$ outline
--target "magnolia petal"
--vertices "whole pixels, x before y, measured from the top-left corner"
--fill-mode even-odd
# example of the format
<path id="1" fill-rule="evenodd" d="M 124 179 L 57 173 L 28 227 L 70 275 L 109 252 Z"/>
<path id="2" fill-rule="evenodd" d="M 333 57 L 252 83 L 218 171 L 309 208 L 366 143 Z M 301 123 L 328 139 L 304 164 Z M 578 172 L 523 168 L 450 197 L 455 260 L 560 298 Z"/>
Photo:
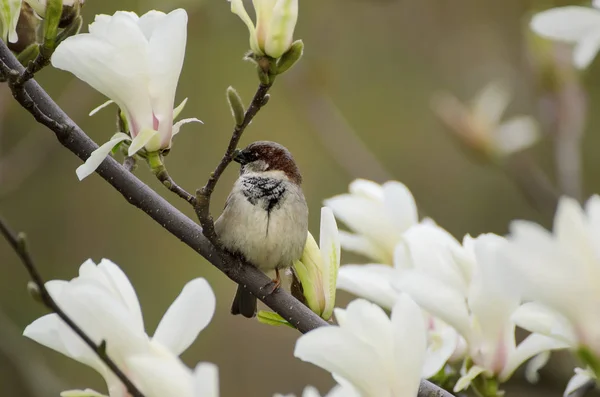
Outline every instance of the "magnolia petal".
<path id="1" fill-rule="evenodd" d="M 126 134 L 122 133 L 116 135 L 110 140 L 102 145 L 92 152 L 88 158 L 83 165 L 79 166 L 76 171 L 77 176 L 80 181 L 87 177 L 95 171 L 110 153 L 115 146 L 121 142 L 132 139 Z"/>
<path id="2" fill-rule="evenodd" d="M 235 14 L 239 16 L 241 20 L 245 23 L 248 29 L 250 38 L 250 47 L 253 52 L 257 55 L 265 55 L 262 51 L 259 46 L 255 27 L 243 4 L 243 0 L 231 0 L 231 11 Z"/>
<path id="3" fill-rule="evenodd" d="M 551 356 L 550 351 L 546 351 L 537 355 L 530 360 L 526 366 L 525 371 L 525 377 L 527 381 L 533 384 L 537 383 L 540 377 L 539 374 L 540 369 L 544 367 L 548 362 Z"/>
<path id="4" fill-rule="evenodd" d="M 567 397 L 579 389 L 587 385 L 588 383 L 596 381 L 596 377 L 591 369 L 587 368 L 586 369 L 578 368 L 574 369 L 575 374 L 569 381 L 563 396 Z"/>
<path id="5" fill-rule="evenodd" d="M 58 352 L 66 356 L 70 355 L 59 334 L 59 325 L 60 319 L 57 314 L 51 313 L 53 314 L 48 314 L 37 319 L 26 327 L 23 333 L 24 336 L 33 340 L 40 344 Z"/>
<path id="6" fill-rule="evenodd" d="M 169 13 L 162 19 L 161 23 L 156 25 L 149 39 L 149 75 L 148 88 L 151 99 L 154 117 L 159 121 L 158 128 L 161 138 L 161 148 L 169 147 L 172 138 L 173 114 L 173 108 L 177 86 L 184 60 L 187 36 L 187 25 L 188 17 L 186 11 L 180 8 Z"/>
<path id="7" fill-rule="evenodd" d="M 193 396 L 193 390 L 192 373 L 179 359 L 172 357 L 159 357 L 151 355 L 137 355 L 126 358 L 126 364 L 140 388 L 140 391 L 147 397 L 176 396 Z"/>
<path id="8" fill-rule="evenodd" d="M 188 98 L 185 98 L 173 111 L 173 119 L 177 119 L 178 117 L 185 107 L 186 103 L 187 105 Z"/>
<path id="9" fill-rule="evenodd" d="M 340 262 L 341 249 L 337 226 L 334 215 L 330 208 L 324 207 L 321 210 L 320 248 L 323 263 L 322 272 L 322 278 L 325 302 L 325 306 L 322 317 L 326 319 L 331 317 L 335 303 L 337 279 Z"/>
<path id="10" fill-rule="evenodd" d="M 476 377 L 483 373 L 485 369 L 479 366 L 475 365 L 470 368 L 468 372 L 458 380 L 454 387 L 453 392 L 457 393 L 467 388 Z"/>
<path id="11" fill-rule="evenodd" d="M 349 192 L 353 195 L 361 196 L 365 198 L 370 199 L 374 201 L 383 203 L 384 199 L 384 192 L 382 186 L 372 181 L 364 179 L 359 178 L 350 183 L 349 188 Z"/>
<path id="12" fill-rule="evenodd" d="M 92 110 L 89 114 L 89 116 L 92 116 L 99 112 L 101 110 L 105 108 L 114 103 L 114 101 L 113 100 L 109 100 L 105 102 Z"/>
<path id="13" fill-rule="evenodd" d="M 218 368 L 215 364 L 209 363 L 198 363 L 194 371 L 193 375 L 194 397 L 219 397 L 219 381 Z"/>
<path id="14" fill-rule="evenodd" d="M 76 390 L 67 390 L 60 393 L 60 397 L 109 397 L 105 395 L 95 391 L 96 390 L 88 389 L 80 390 L 74 389 Z"/>
<path id="15" fill-rule="evenodd" d="M 511 94 L 507 86 L 500 82 L 491 82 L 484 87 L 477 95 L 473 104 L 473 112 L 475 116 L 492 126 L 498 125 L 510 101 Z"/>
<path id="16" fill-rule="evenodd" d="M 393 307 L 391 318 L 394 339 L 395 371 L 395 383 L 392 395 L 401 396 L 399 395 L 413 396 L 417 395 L 423 370 L 427 345 L 426 338 L 426 329 L 422 313 L 420 309 L 415 302 L 406 295 L 402 295 Z"/>
<path id="17" fill-rule="evenodd" d="M 416 271 L 408 271 L 403 272 L 392 281 L 392 286 L 400 291 L 407 293 L 417 304 L 433 315 L 438 317 L 442 320 L 456 329 L 466 340 L 470 340 L 471 332 L 471 323 L 465 297 L 458 291 L 449 287 L 443 282 L 432 277 Z"/>
<path id="18" fill-rule="evenodd" d="M 396 271 L 387 265 L 346 265 L 340 267 L 337 282 L 337 288 L 351 293 L 357 296 L 371 301 L 387 309 L 391 309 L 399 293 L 391 286 L 390 281 L 395 277 Z"/>
<path id="19" fill-rule="evenodd" d="M 394 181 L 390 181 L 383 184 L 384 204 L 387 214 L 389 214 L 391 222 L 402 232 L 406 231 L 410 227 L 418 223 L 418 214 L 415 200 L 409 189 L 402 183 Z"/>
<path id="20" fill-rule="evenodd" d="M 163 12 L 155 10 L 150 10 L 139 18 L 137 21 L 138 26 L 142 31 L 147 40 L 150 40 L 161 23 L 164 23 L 165 19 L 168 15 Z"/>
<path id="21" fill-rule="evenodd" d="M 457 349 L 459 341 L 458 333 L 451 327 L 446 325 L 444 325 L 440 328 L 429 331 L 428 335 L 429 339 L 424 363 L 422 376 L 427 379 L 437 374 L 442 369 L 453 354 Z M 441 323 L 439 320 L 437 323 Z"/>
<path id="22" fill-rule="evenodd" d="M 545 335 L 562 341 L 568 344 L 573 348 L 577 348 L 577 337 L 573 328 L 568 319 L 551 309 L 536 302 L 529 302 L 522 305 L 512 314 L 511 319 L 516 325 L 530 332 Z"/>
<path id="23" fill-rule="evenodd" d="M 509 379 L 517 368 L 528 359 L 546 351 L 569 348 L 568 344 L 557 339 L 537 334 L 531 334 L 517 346 L 516 350 L 511 354 L 509 355 L 508 360 L 503 370 L 499 375 L 499 380 L 503 382 Z"/>
<path id="24" fill-rule="evenodd" d="M 183 125 L 188 123 L 197 122 L 203 124 L 204 124 L 202 121 L 196 118 L 188 118 L 180 120 L 173 125 L 173 136 L 177 135 Z"/>
<path id="25" fill-rule="evenodd" d="M 156 151 L 160 149 L 160 141 L 153 138 L 159 138 L 159 132 L 155 130 L 149 129 L 143 129 L 138 133 L 132 141 L 128 149 L 128 156 L 134 156 L 137 152 L 143 148 L 152 141 L 152 148 L 147 148 L 148 151 Z"/>
<path id="26" fill-rule="evenodd" d="M 361 235 L 353 234 L 343 231 L 339 231 L 339 235 L 340 243 L 344 250 L 364 256 L 378 262 L 384 263 L 389 260 L 389 254 L 387 254 L 379 247 L 374 244 L 367 238 Z"/>
<path id="27" fill-rule="evenodd" d="M 523 150 L 531 146 L 538 141 L 540 137 L 540 133 L 537 122 L 530 116 L 519 116 L 510 119 L 500 125 L 493 135 L 493 148 L 504 156 Z"/>
<path id="28" fill-rule="evenodd" d="M 210 322 L 214 314 L 216 303 L 216 298 L 210 286 L 206 280 L 202 278 L 197 278 L 187 283 L 180 294 L 166 312 L 158 326 L 153 338 L 153 340 L 164 346 L 177 356 L 184 352 L 194 341 L 198 335 Z"/>
<path id="29" fill-rule="evenodd" d="M 575 6 L 568 6 L 553 8 L 536 14 L 531 21 L 530 26 L 533 31 L 540 35 L 550 39 L 571 42 L 576 42 L 583 39 L 600 26 L 600 11 L 591 8 Z"/>

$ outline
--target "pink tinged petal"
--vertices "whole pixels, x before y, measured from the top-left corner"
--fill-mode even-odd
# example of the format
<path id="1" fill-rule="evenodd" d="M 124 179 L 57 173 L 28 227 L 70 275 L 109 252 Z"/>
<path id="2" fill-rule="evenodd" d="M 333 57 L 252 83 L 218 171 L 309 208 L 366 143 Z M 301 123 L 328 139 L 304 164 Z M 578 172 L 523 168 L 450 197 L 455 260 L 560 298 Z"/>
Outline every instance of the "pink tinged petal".
<path id="1" fill-rule="evenodd" d="M 218 368 L 216 365 L 209 363 L 199 363 L 195 368 L 193 375 L 193 379 L 194 397 L 219 397 L 219 379 Z"/>
<path id="2" fill-rule="evenodd" d="M 133 156 L 140 150 L 145 147 L 150 152 L 157 151 L 161 149 L 160 138 L 159 132 L 155 130 L 151 129 L 142 129 L 132 141 L 128 149 L 128 156 Z"/>
<path id="3" fill-rule="evenodd" d="M 83 165 L 79 166 L 76 171 L 77 176 L 80 181 L 93 173 L 97 169 L 110 153 L 115 146 L 121 142 L 132 139 L 128 135 L 124 134 L 117 134 L 114 138 L 102 145 L 91 153 L 90 155 Z"/>
<path id="4" fill-rule="evenodd" d="M 187 13 L 182 9 L 176 9 L 164 17 L 160 24 L 155 27 L 149 40 L 149 77 L 148 86 L 154 114 L 159 122 L 158 130 L 161 137 L 161 146 L 165 148 L 169 145 L 172 137 L 173 113 L 175 95 L 184 60 L 187 35 Z"/>
<path id="5" fill-rule="evenodd" d="M 536 143 L 540 137 L 539 127 L 535 119 L 529 116 L 518 116 L 508 120 L 500 125 L 493 135 L 493 148 L 501 154 L 505 156 L 525 149 Z"/>
<path id="6" fill-rule="evenodd" d="M 591 381 L 596 381 L 596 378 L 593 372 L 589 368 L 585 369 L 579 368 L 574 369 L 575 374 L 569 381 L 563 395 L 565 397 L 567 397 Z"/>
<path id="7" fill-rule="evenodd" d="M 294 30 L 297 22 L 298 14 L 298 0 L 277 0 L 273 9 L 272 15 L 269 22 L 268 30 L 266 40 L 264 45 L 265 53 L 274 58 L 278 58 L 288 51 L 293 41 Z M 257 32 L 260 34 L 260 27 L 257 22 Z M 260 44 L 260 35 L 259 37 Z"/>
<path id="8" fill-rule="evenodd" d="M 168 349 L 177 356 L 184 352 L 195 340 L 200 332 L 209 324 L 214 314 L 216 303 L 216 298 L 210 286 L 206 280 L 202 278 L 197 278 L 187 283 L 180 294 L 166 312 L 158 326 L 153 338 L 154 341 L 159 343 Z"/>
<path id="9" fill-rule="evenodd" d="M 392 309 L 391 321 L 393 330 L 394 342 L 395 368 L 396 372 L 391 379 L 395 382 L 392 395 L 397 396 L 405 395 L 408 396 L 413 396 L 417 395 L 425 361 L 426 347 L 426 330 L 422 312 L 415 302 L 411 300 L 408 296 L 402 295 Z"/>
<path id="10" fill-rule="evenodd" d="M 508 361 L 504 369 L 499 375 L 499 380 L 503 382 L 509 379 L 516 369 L 527 360 L 541 353 L 548 351 L 568 348 L 570 346 L 562 341 L 542 335 L 536 334 L 531 334 L 517 346 L 516 350 L 509 356 Z"/>
<path id="11" fill-rule="evenodd" d="M 485 86 L 478 94 L 473 103 L 473 112 L 477 118 L 482 120 L 491 127 L 498 125 L 510 101 L 511 94 L 506 85 L 499 82 L 492 82 Z"/>
<path id="12" fill-rule="evenodd" d="M 321 210 L 320 249 L 323 262 L 322 274 L 323 280 L 323 285 L 325 301 L 325 308 L 322 317 L 327 319 L 331 317 L 335 303 L 337 279 L 340 262 L 341 249 L 336 221 L 332 211 L 324 206 Z"/>
<path id="13" fill-rule="evenodd" d="M 443 282 L 432 277 L 415 271 L 404 271 L 392 282 L 392 286 L 400 291 L 407 293 L 414 301 L 426 311 L 439 318 L 456 329 L 465 339 L 470 340 L 471 336 L 471 322 L 466 302 L 466 297 L 456 290 L 448 286 Z"/>
<path id="14" fill-rule="evenodd" d="M 570 6 L 553 8 L 535 15 L 532 19 L 530 26 L 533 31 L 542 36 L 550 39 L 571 42 L 576 42 L 581 40 L 600 27 L 600 11 L 588 7 Z"/>
<path id="15" fill-rule="evenodd" d="M 159 357 L 151 355 L 138 355 L 126 358 L 126 364 L 130 371 L 132 377 L 139 386 L 143 394 L 147 397 L 161 397 L 165 396 L 194 397 L 193 388 L 193 379 L 191 371 L 178 359 L 173 357 Z"/>
<path id="16" fill-rule="evenodd" d="M 399 293 L 391 286 L 390 282 L 395 276 L 396 270 L 386 265 L 346 265 L 341 267 L 340 266 L 337 283 L 337 288 L 351 293 L 359 297 L 373 302 L 387 309 L 391 309 Z"/>
<path id="17" fill-rule="evenodd" d="M 403 232 L 412 226 L 418 224 L 418 218 L 417 207 L 413 196 L 409 189 L 403 184 L 399 182 L 391 181 L 383 184 L 384 203 L 384 207 L 391 221 L 400 232 Z"/>

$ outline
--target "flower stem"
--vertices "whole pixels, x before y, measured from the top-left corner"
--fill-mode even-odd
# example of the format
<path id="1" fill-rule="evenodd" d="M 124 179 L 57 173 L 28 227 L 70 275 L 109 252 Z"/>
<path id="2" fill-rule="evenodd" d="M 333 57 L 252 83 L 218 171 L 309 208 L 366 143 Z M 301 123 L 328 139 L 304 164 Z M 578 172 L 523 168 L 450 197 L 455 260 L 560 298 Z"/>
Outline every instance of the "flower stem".
<path id="1" fill-rule="evenodd" d="M 152 152 L 147 154 L 147 159 L 148 163 L 152 171 L 159 181 L 166 187 L 177 195 L 185 200 L 193 206 L 197 205 L 196 204 L 196 198 L 178 185 L 170 176 L 167 171 L 166 167 L 164 165 L 162 157 L 159 152 Z"/>

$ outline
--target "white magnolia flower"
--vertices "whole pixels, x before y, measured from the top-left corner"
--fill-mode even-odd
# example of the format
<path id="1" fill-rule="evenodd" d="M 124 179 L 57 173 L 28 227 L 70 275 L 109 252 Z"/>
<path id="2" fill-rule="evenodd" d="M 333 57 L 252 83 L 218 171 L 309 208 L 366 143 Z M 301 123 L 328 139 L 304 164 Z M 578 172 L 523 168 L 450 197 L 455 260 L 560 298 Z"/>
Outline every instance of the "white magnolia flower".
<path id="1" fill-rule="evenodd" d="M 302 257 L 294 263 L 294 269 L 302 285 L 302 290 L 309 308 L 324 319 L 329 320 L 332 316 L 335 303 L 337 276 L 340 263 L 340 249 L 339 234 L 333 213 L 330 208 L 322 207 L 321 212 L 320 244 L 319 246 L 309 232 L 305 248 Z"/>
<path id="2" fill-rule="evenodd" d="M 441 228 L 432 224 L 420 224 L 412 227 L 402 235 L 402 239 L 396 248 L 394 258 L 394 267 L 380 264 L 358 265 L 345 265 L 340 268 L 337 287 L 374 302 L 387 309 L 391 309 L 401 293 L 391 285 L 393 281 L 402 277 L 405 271 L 412 269 L 443 279 L 447 283 L 466 293 L 472 272 L 472 264 L 470 260 L 461 258 L 465 255 L 461 246 L 451 235 Z M 425 313 L 427 326 L 428 345 L 423 373 L 424 378 L 428 378 L 438 373 L 448 361 L 455 361 L 463 358 L 465 351 L 465 342 L 456 330 L 432 315 Z"/>
<path id="3" fill-rule="evenodd" d="M 147 152 L 156 152 L 171 147 L 173 136 L 177 134 L 182 124 L 200 120 L 194 119 L 185 119 L 173 124 L 174 119 L 183 104 L 174 110 L 175 93 L 185 54 L 187 19 L 186 10 L 178 9 L 168 14 L 152 10 L 139 18 L 135 13 L 119 11 L 112 15 L 97 15 L 94 22 L 89 27 L 89 33 L 79 34 L 68 38 L 58 46 L 52 57 L 52 66 L 71 72 L 116 103 L 123 113 L 127 121 L 128 131 L 121 131 L 114 135 L 111 140 L 98 148 L 77 171 L 78 179 L 83 179 L 94 171 L 116 145 L 124 141 L 130 141 L 128 155 L 132 156 L 144 147 Z"/>
<path id="4" fill-rule="evenodd" d="M 507 257 L 512 275 L 511 281 L 523 294 L 524 298 L 535 302 L 526 306 L 531 314 L 531 320 L 523 326 L 565 341 L 574 349 L 587 348 L 595 357 L 600 357 L 600 316 L 597 310 L 600 304 L 600 249 L 600 196 L 592 196 L 585 205 L 585 210 L 573 199 L 564 197 L 560 200 L 554 222 L 554 229 L 552 233 L 533 223 L 524 221 L 516 221 L 511 224 L 510 247 Z"/>
<path id="5" fill-rule="evenodd" d="M 201 330 L 209 324 L 215 309 L 215 296 L 206 280 L 198 278 L 188 282 L 161 320 L 152 339 L 145 332 L 140 305 L 133 287 L 127 277 L 117 265 L 104 258 L 97 266 L 90 259 L 82 264 L 79 270 L 79 276 L 69 281 L 53 280 L 46 283 L 47 289 L 56 302 L 88 336 L 97 343 L 105 341 L 108 354 L 120 368 L 129 373 L 128 357 L 145 355 L 164 357 L 169 355 L 178 356 L 192 344 Z M 84 342 L 55 314 L 48 314 L 36 320 L 25 329 L 24 334 L 28 338 L 91 367 L 97 371 L 104 377 L 111 397 L 123 397 L 127 395 L 125 388 L 106 366 Z M 131 373 L 132 379 L 136 380 L 135 374 Z"/>
<path id="6" fill-rule="evenodd" d="M 495 156 L 503 157 L 530 147 L 539 140 L 540 134 L 538 124 L 532 116 L 515 116 L 503 122 L 502 117 L 511 99 L 511 95 L 505 86 L 497 82 L 492 82 L 484 87 L 477 95 L 470 105 L 466 105 L 453 95 L 449 93 L 438 93 L 433 99 L 432 103 L 433 109 L 442 122 L 468 147 L 479 153 Z"/>
<path id="7" fill-rule="evenodd" d="M 325 205 L 331 208 L 338 220 L 342 221 L 354 234 L 340 231 L 340 240 L 342 247 L 346 250 L 364 255 L 380 263 L 391 264 L 395 247 L 400 241 L 404 232 L 410 227 L 418 223 L 417 209 L 414 198 L 406 186 L 399 182 L 392 181 L 379 185 L 371 181 L 358 179 L 349 184 L 349 193 L 336 196 L 325 200 Z"/>
<path id="8" fill-rule="evenodd" d="M 326 394 L 322 396 L 316 388 L 312 386 L 306 386 L 302 393 L 302 397 L 361 397 L 361 396 L 356 389 L 349 385 L 336 385 Z M 295 397 L 295 395 L 291 394 L 284 395 L 280 394 L 275 394 L 274 397 Z"/>
<path id="9" fill-rule="evenodd" d="M 426 347 L 425 326 L 420 308 L 409 298 L 404 295 L 395 303 L 390 320 L 381 307 L 361 299 L 351 302 L 346 309 L 335 309 L 335 316 L 339 325 L 318 328 L 300 337 L 296 344 L 294 355 L 304 361 L 310 362 L 330 372 L 341 385 L 351 385 L 360 395 L 384 397 L 416 397 L 419 387 Z"/>
<path id="10" fill-rule="evenodd" d="M 417 269 L 408 269 L 393 281 L 395 287 L 408 294 L 425 310 L 441 319 L 459 332 L 467 343 L 469 356 L 474 364 L 455 385 L 455 393 L 467 387 L 474 378 L 482 374 L 488 377 L 495 377 L 501 382 L 505 382 L 523 362 L 539 354 L 550 350 L 564 348 L 568 346 L 565 342 L 541 334 L 531 334 L 517 346 L 515 340 L 515 323 L 511 318 L 519 307 L 521 297 L 515 288 L 502 282 L 504 266 L 500 252 L 507 249 L 507 242 L 500 236 L 489 234 L 473 239 L 467 237 L 464 242 L 466 253 L 457 262 L 465 261 L 470 257 L 475 261 L 471 264 L 472 274 L 464 280 L 470 280 L 466 286 L 451 280 L 438 273 L 430 273 Z M 453 260 L 453 256 L 449 251 L 446 260 Z M 459 264 L 463 270 L 468 268 Z"/>
<path id="11" fill-rule="evenodd" d="M 20 14 L 21 8 L 21 0 L 0 0 L 0 32 L 2 35 L 0 38 L 6 42 L 15 43 L 18 41 L 18 37 L 16 29 Z"/>
<path id="12" fill-rule="evenodd" d="M 592 1 L 593 7 L 569 6 L 554 8 L 536 14 L 532 19 L 530 25 L 531 29 L 541 36 L 554 40 L 575 44 L 573 55 L 573 62 L 577 68 L 583 69 L 589 66 L 600 49 L 600 0 L 596 0 Z"/>
<path id="13" fill-rule="evenodd" d="M 567 397 L 579 389 L 586 386 L 591 382 L 596 382 L 597 378 L 593 371 L 589 368 L 584 369 L 580 368 L 575 368 L 574 370 L 575 374 L 570 379 L 563 395 L 565 397 Z"/>
<path id="14" fill-rule="evenodd" d="M 243 4 L 242 0 L 231 0 L 231 10 L 234 14 L 238 15 L 247 26 L 250 34 L 250 46 L 252 51 L 257 55 L 267 55 L 273 58 L 279 58 L 290 49 L 293 41 L 293 36 L 298 16 L 298 0 L 253 0 L 256 17 L 256 26 L 254 25 Z"/>

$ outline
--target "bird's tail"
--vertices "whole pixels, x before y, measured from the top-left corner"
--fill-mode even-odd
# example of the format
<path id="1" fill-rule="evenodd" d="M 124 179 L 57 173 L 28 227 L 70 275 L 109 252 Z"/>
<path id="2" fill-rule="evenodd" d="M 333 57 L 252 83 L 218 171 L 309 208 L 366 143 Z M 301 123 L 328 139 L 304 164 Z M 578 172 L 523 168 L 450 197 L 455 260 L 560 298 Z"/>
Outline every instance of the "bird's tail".
<path id="1" fill-rule="evenodd" d="M 251 294 L 248 290 L 239 285 L 236 294 L 232 304 L 231 311 L 233 315 L 241 314 L 247 318 L 252 318 L 256 315 L 257 309 L 257 301 L 256 297 Z"/>

